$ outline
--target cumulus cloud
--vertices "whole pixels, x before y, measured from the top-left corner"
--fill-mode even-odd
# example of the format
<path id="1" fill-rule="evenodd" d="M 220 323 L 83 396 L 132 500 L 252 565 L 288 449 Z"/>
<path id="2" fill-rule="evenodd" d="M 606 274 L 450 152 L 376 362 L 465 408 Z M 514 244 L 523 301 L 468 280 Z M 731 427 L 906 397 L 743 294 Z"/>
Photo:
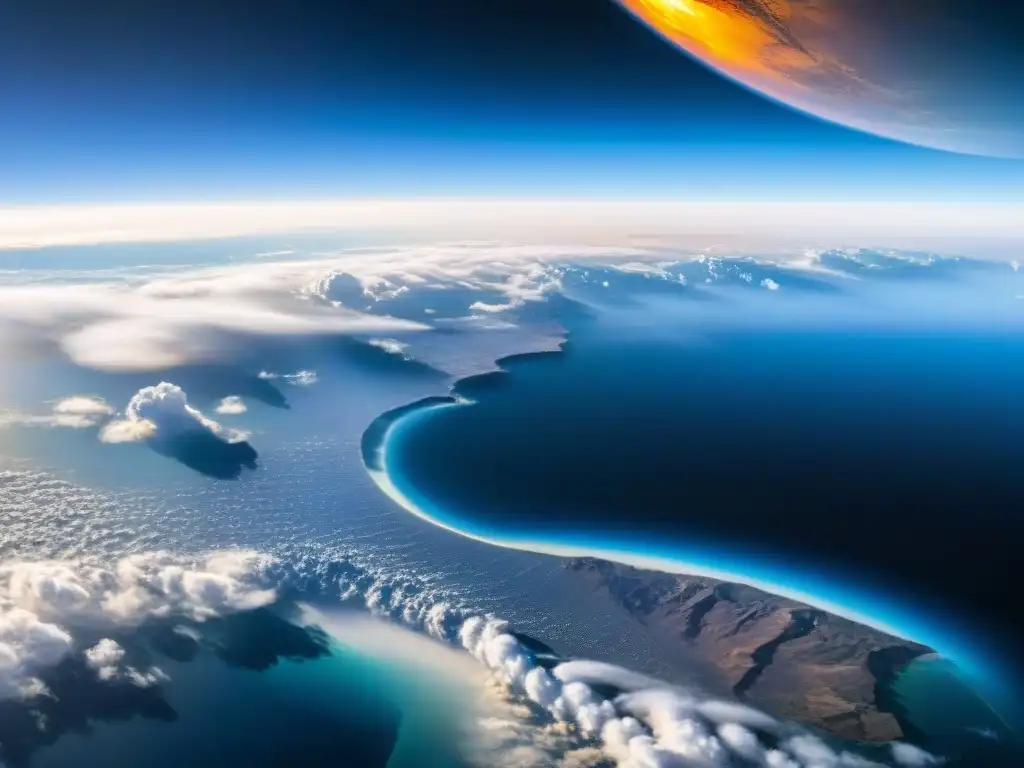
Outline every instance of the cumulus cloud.
<path id="1" fill-rule="evenodd" d="M 110 443 L 138 442 L 160 437 L 171 437 L 185 433 L 198 431 L 207 433 L 226 442 L 240 442 L 246 439 L 247 434 L 238 430 L 226 429 L 189 404 L 187 395 L 181 387 L 168 382 L 162 382 L 156 385 L 141 389 L 130 399 L 122 418 L 110 422 L 100 431 L 100 440 Z M 229 410 L 223 413 L 242 413 L 246 408 L 239 398 L 226 398 L 221 407 L 227 402 Z"/>
<path id="2" fill-rule="evenodd" d="M 151 667 L 143 672 L 132 666 L 122 666 L 126 653 L 123 647 L 112 639 L 104 638 L 88 649 L 83 654 L 86 666 L 95 671 L 98 679 L 105 682 L 125 681 L 139 688 L 148 688 L 170 679 L 159 667 Z"/>
<path id="3" fill-rule="evenodd" d="M 14 605 L 4 606 L 0 605 L 0 699 L 20 697 L 29 697 L 46 693 L 46 687 L 37 676 L 40 671 L 57 663 L 72 647 L 72 636 L 61 627 L 44 621 L 33 612 Z"/>
<path id="4" fill-rule="evenodd" d="M 86 665 L 95 671 L 99 679 L 105 681 L 114 679 L 119 673 L 119 666 L 125 654 L 124 650 L 116 641 L 104 638 L 94 646 L 87 649 L 84 653 Z"/>
<path id="5" fill-rule="evenodd" d="M 105 567 L 76 561 L 29 561 L 0 564 L 0 699 L 30 698 L 47 692 L 38 674 L 58 663 L 75 649 L 74 633 L 83 627 L 90 631 L 134 627 L 151 618 L 182 617 L 198 621 L 267 605 L 275 599 L 275 592 L 260 584 L 255 573 L 261 557 L 251 551 L 219 552 L 193 562 L 164 553 L 136 554 Z M 103 639 L 84 652 L 85 662 L 105 681 L 123 675 L 135 685 L 146 686 L 161 681 L 163 673 L 158 670 L 119 669 L 125 650 L 113 640 Z"/>
<path id="6" fill-rule="evenodd" d="M 796 725 L 779 721 L 761 712 L 733 702 L 716 701 L 612 665 L 581 661 L 564 662 L 550 671 L 539 664 L 502 620 L 477 616 L 468 618 L 456 633 L 462 646 L 508 685 L 558 721 L 570 723 L 584 737 L 598 741 L 604 756 L 622 768 L 650 768 L 760 766 L 767 768 L 878 768 L 883 765 L 853 752 L 835 748 Z M 892 747 L 894 763 L 902 766 L 935 765 L 939 759 L 911 745 L 897 744 Z M 595 692 L 611 688 L 621 692 L 606 699 Z"/>
<path id="7" fill-rule="evenodd" d="M 770 291 L 777 291 L 780 286 L 778 282 L 770 278 L 766 278 L 762 280 L 760 286 Z"/>
<path id="8" fill-rule="evenodd" d="M 215 409 L 216 413 L 223 415 L 240 415 L 246 413 L 248 409 L 241 397 L 237 396 L 229 396 L 222 399 Z"/>

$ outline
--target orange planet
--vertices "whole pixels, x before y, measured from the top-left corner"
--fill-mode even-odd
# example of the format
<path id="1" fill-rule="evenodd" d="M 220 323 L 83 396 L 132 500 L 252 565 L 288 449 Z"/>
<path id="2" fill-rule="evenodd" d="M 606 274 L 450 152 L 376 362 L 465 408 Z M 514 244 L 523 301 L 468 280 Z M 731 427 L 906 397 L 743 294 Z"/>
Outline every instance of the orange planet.
<path id="1" fill-rule="evenodd" d="M 1024 157 L 1024 4 L 994 0 L 707 0 L 619 0 L 623 6 L 670 41 L 714 69 L 767 96 L 821 118 L 881 136 L 930 147 L 973 154 Z"/>

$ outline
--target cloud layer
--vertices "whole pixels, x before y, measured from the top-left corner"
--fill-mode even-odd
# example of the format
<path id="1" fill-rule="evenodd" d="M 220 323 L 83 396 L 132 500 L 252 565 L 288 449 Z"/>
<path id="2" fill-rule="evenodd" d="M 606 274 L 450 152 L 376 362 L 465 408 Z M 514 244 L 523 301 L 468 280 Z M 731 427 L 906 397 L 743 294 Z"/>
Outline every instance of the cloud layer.
<path id="1" fill-rule="evenodd" d="M 302 231 L 380 231 L 467 237 L 569 236 L 578 239 L 596 236 L 623 238 L 638 233 L 668 235 L 739 235 L 748 237 L 915 238 L 918 242 L 939 236 L 1021 236 L 1019 209 L 1011 203 L 816 202 L 703 202 L 686 200 L 456 199 L 421 200 L 345 200 L 306 202 L 117 205 L 11 206 L 0 208 L 0 249 L 129 242 L 159 242 Z"/>
<path id="2" fill-rule="evenodd" d="M 161 553 L 131 555 L 107 567 L 75 561 L 39 561 L 7 562 L 0 566 L 0 699 L 30 698 L 47 692 L 38 674 L 77 650 L 75 632 L 86 629 L 90 633 L 136 627 L 148 619 L 181 617 L 199 621 L 268 604 L 275 599 L 275 592 L 256 582 L 254 569 L 260 557 L 249 551 L 215 553 L 197 561 Z M 137 685 L 150 685 L 160 680 L 160 670 L 143 671 L 121 665 L 125 653 L 114 640 L 103 639 L 83 652 L 86 663 L 104 680 L 124 675 Z"/>
<path id="3" fill-rule="evenodd" d="M 642 288 L 656 293 L 682 286 L 745 285 L 770 291 L 829 278 L 850 281 L 916 267 L 950 268 L 966 262 L 887 252 L 850 249 L 836 251 L 781 248 L 760 250 L 757 258 L 719 247 L 693 248 L 649 242 L 645 245 L 592 245 L 585 242 L 571 245 L 535 245 L 477 242 L 342 251 L 307 257 L 250 258 L 227 266 L 156 269 L 143 274 L 97 273 L 62 282 L 60 272 L 38 276 L 34 281 L 0 284 L 0 342 L 15 349 L 52 352 L 80 366 L 106 371 L 162 371 L 194 363 L 237 363 L 258 372 L 267 364 L 266 355 L 336 336 L 357 336 L 395 354 L 416 354 L 405 347 L 420 332 L 473 318 L 476 330 L 509 328 L 509 321 L 558 322 L 558 307 L 543 308 L 545 301 L 570 289 L 590 298 L 621 299 Z"/>
<path id="4" fill-rule="evenodd" d="M 580 660 L 555 663 L 540 661 L 506 621 L 459 608 L 402 579 L 381 573 L 369 582 L 358 582 L 341 591 L 343 601 L 359 600 L 373 614 L 415 628 L 440 641 L 463 648 L 492 674 L 492 679 L 511 701 L 525 704 L 516 717 L 478 722 L 475 737 L 487 746 L 481 766 L 551 765 L 567 768 L 613 764 L 619 768 L 863 768 L 933 766 L 943 761 L 912 745 L 898 742 L 875 750 L 870 758 L 827 742 L 797 724 L 782 721 L 738 702 L 714 699 L 611 664 Z"/>
<path id="5" fill-rule="evenodd" d="M 829 744 L 799 727 L 735 703 L 715 700 L 612 665 L 583 661 L 540 661 L 507 622 L 462 608 L 406 575 L 364 570 L 349 563 L 317 558 L 279 559 L 246 551 L 223 551 L 196 558 L 145 552 L 102 564 L 77 560 L 20 561 L 0 565 L 0 699 L 29 699 L 46 693 L 40 674 L 75 653 L 100 681 L 146 687 L 159 684 L 165 677 L 158 667 L 133 667 L 122 644 L 115 639 L 150 621 L 203 621 L 263 607 L 281 599 L 339 600 L 423 633 L 451 647 L 462 648 L 487 671 L 498 693 L 512 705 L 475 723 L 472 735 L 480 766 L 551 765 L 580 768 L 609 762 L 621 768 L 660 768 L 675 766 L 794 768 L 868 768 L 882 765 L 923 766 L 936 764 L 933 757 L 909 745 L 895 745 L 887 756 L 873 761 Z"/>
<path id="6" fill-rule="evenodd" d="M 761 712 L 739 704 L 708 699 L 697 694 L 608 665 L 589 662 L 567 662 L 549 671 L 537 661 L 504 621 L 476 616 L 465 620 L 458 632 L 459 643 L 511 688 L 524 694 L 531 702 L 546 711 L 557 721 L 571 724 L 584 738 L 600 745 L 603 756 L 621 768 L 659 768 L 759 766 L 766 768 L 878 768 L 886 764 L 833 746 L 795 725 L 778 721 Z M 911 745 L 896 744 L 890 749 L 891 764 L 906 766 L 938 764 L 939 760 Z M 607 699 L 595 691 L 617 689 L 621 693 Z"/>
<path id="7" fill-rule="evenodd" d="M 265 262 L 251 265 L 210 269 L 151 278 L 141 283 L 120 281 L 65 284 L 41 283 L 0 287 L 0 332 L 24 346 L 54 347 L 79 366 L 110 371 L 155 371 L 189 363 L 227 359 L 255 340 L 336 334 L 412 332 L 423 326 L 409 321 L 375 316 L 313 300 L 306 288 L 331 267 L 314 263 Z"/>

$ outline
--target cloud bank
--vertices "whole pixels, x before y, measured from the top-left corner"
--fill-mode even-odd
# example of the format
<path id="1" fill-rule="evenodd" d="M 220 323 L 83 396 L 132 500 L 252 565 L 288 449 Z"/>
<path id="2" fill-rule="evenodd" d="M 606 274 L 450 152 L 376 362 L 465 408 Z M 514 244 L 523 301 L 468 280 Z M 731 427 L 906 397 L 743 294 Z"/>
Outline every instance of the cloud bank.
<path id="1" fill-rule="evenodd" d="M 471 616 L 461 627 L 458 634 L 461 645 L 515 690 L 523 693 L 532 703 L 546 711 L 557 721 L 570 724 L 583 738 L 599 744 L 604 757 L 620 768 L 659 768 L 757 766 L 768 768 L 878 768 L 886 764 L 831 745 L 795 725 L 778 721 L 761 712 L 739 704 L 706 699 L 698 694 L 640 676 L 610 665 L 573 661 L 545 670 L 514 635 L 505 621 Z M 917 759 L 936 759 L 910 745 L 896 745 L 890 753 L 895 765 L 918 766 Z M 620 689 L 612 698 L 603 698 L 596 690 Z"/>
<path id="2" fill-rule="evenodd" d="M 557 765 L 563 768 L 611 765 L 624 768 L 872 768 L 938 765 L 943 761 L 910 744 L 899 743 L 875 750 L 871 758 L 829 743 L 796 724 L 781 721 L 746 705 L 712 698 L 610 664 L 578 660 L 553 664 L 540 662 L 504 619 L 464 612 L 445 601 L 432 602 L 430 594 L 385 575 L 354 591 L 342 591 L 342 599 L 359 598 L 373 614 L 403 623 L 445 643 L 462 647 L 492 674 L 492 679 L 513 700 L 526 704 L 515 718 L 482 718 L 475 736 L 490 748 L 481 766 Z"/>
<path id="3" fill-rule="evenodd" d="M 133 667 L 124 646 L 115 640 L 150 621 L 208 621 L 264 607 L 282 599 L 313 598 L 363 606 L 372 614 L 421 632 L 451 648 L 463 648 L 489 677 L 488 690 L 504 698 L 500 714 L 488 709 L 474 722 L 467 750 L 483 766 L 555 765 L 570 768 L 610 764 L 623 768 L 702 766 L 709 768 L 868 768 L 886 765 L 913 767 L 938 764 L 935 758 L 911 745 L 894 745 L 885 757 L 866 758 L 827 743 L 800 727 L 736 703 L 715 700 L 611 665 L 585 661 L 541 662 L 505 621 L 462 609 L 404 575 L 365 571 L 345 563 L 316 557 L 282 560 L 247 551 L 225 551 L 192 558 L 162 553 L 137 554 L 102 564 L 75 560 L 14 562 L 0 566 L 0 699 L 29 700 L 47 693 L 40 675 L 69 656 L 78 655 L 99 681 L 146 688 L 166 679 L 158 667 Z M 458 663 L 452 658 L 433 671 L 443 679 Z"/>
<path id="4" fill-rule="evenodd" d="M 47 693 L 39 674 L 76 651 L 75 633 L 84 630 L 91 632 L 135 628 L 148 619 L 180 617 L 199 621 L 265 605 L 275 600 L 275 593 L 256 582 L 253 568 L 260 558 L 255 552 L 216 553 L 195 562 L 163 553 L 130 555 L 107 568 L 78 561 L 8 562 L 0 566 L 0 699 L 29 698 Z M 144 686 L 158 683 L 163 673 L 155 669 L 143 671 L 121 665 L 125 652 L 115 641 L 105 638 L 82 652 L 86 662 L 103 681 L 125 676 L 136 685 Z"/>
<path id="5" fill-rule="evenodd" d="M 955 266 L 959 261 L 859 249 L 831 251 L 791 247 L 759 250 L 757 259 L 723 247 L 697 248 L 654 243 L 597 245 L 583 239 L 575 244 L 542 245 L 484 242 L 429 244 L 397 248 L 354 249 L 302 258 L 253 258 L 226 266 L 154 269 L 143 274 L 89 273 L 70 282 L 58 272 L 37 275 L 34 281 L 0 284 L 0 342 L 12 348 L 62 355 L 78 366 L 110 372 L 155 372 L 192 364 L 238 364 L 252 371 L 266 370 L 277 354 L 338 336 L 354 336 L 399 355 L 408 354 L 406 346 L 418 333 L 474 318 L 475 326 L 460 325 L 459 333 L 511 328 L 510 320 L 538 325 L 558 323 L 569 294 L 604 300 L 645 290 L 659 292 L 697 286 L 742 284 L 774 291 L 781 285 L 788 290 L 828 279 L 859 280 L 900 269 Z M 317 367 L 314 361 L 292 360 L 290 370 Z"/>
<path id="6" fill-rule="evenodd" d="M 0 207 L 0 250 L 108 243 L 176 241 L 302 231 L 379 231 L 466 237 L 523 236 L 626 237 L 638 233 L 668 235 L 730 235 L 796 238 L 856 238 L 902 237 L 928 241 L 940 236 L 976 236 L 1020 237 L 1023 233 L 1018 207 L 1012 203 L 880 202 L 714 202 L 687 200 L 457 199 L 440 198 L 415 200 L 348 200 L 257 203 L 19 206 Z"/>
<path id="7" fill-rule="evenodd" d="M 422 324 L 373 315 L 313 300 L 307 286 L 331 268 L 315 260 L 307 263 L 267 262 L 151 277 L 147 280 L 52 284 L 45 282 L 0 287 L 0 336 L 16 340 L 23 346 L 56 350 L 80 366 L 107 371 L 158 371 L 193 362 L 208 362 L 231 359 L 256 341 L 329 335 L 395 333 L 422 330 Z"/>

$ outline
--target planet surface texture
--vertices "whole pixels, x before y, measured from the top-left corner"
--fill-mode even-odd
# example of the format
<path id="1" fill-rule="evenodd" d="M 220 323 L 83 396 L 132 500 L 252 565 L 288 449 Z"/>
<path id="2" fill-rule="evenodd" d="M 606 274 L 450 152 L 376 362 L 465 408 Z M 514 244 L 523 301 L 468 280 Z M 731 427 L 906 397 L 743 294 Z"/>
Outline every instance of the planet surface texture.
<path id="1" fill-rule="evenodd" d="M 866 132 L 922 146 L 972 154 L 1011 157 L 1024 157 L 1024 50 L 1018 37 L 1024 26 L 1024 5 L 988 0 L 966 3 L 947 0 L 654 0 L 620 0 L 626 8 L 673 43 L 716 70 L 762 94 L 812 115 Z"/>

